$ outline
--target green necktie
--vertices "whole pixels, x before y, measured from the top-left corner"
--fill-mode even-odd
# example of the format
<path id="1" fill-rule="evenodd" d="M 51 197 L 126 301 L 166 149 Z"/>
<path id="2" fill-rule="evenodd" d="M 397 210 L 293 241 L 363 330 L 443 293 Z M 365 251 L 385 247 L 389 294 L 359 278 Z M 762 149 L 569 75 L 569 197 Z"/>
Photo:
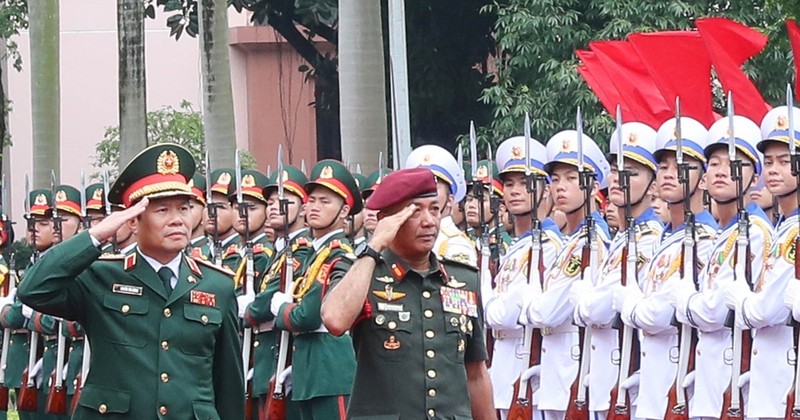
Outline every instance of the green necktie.
<path id="1" fill-rule="evenodd" d="M 170 294 L 172 290 L 171 280 L 173 273 L 171 269 L 166 266 L 164 266 L 158 270 L 158 274 L 165 288 L 166 294 Z"/>

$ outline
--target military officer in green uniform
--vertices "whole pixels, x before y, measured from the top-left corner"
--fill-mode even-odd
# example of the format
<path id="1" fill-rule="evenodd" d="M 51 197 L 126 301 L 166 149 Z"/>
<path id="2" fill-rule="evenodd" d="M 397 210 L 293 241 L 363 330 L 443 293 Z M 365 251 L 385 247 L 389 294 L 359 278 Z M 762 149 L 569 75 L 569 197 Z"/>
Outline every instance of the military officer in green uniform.
<path id="1" fill-rule="evenodd" d="M 209 217 L 206 226 L 206 232 L 212 241 L 219 241 L 221 255 L 215 256 L 212 260 L 219 260 L 226 269 L 233 271 L 239 266 L 239 249 L 238 245 L 240 241 L 239 235 L 234 228 L 234 224 L 238 217 L 233 208 L 229 199 L 229 195 L 234 174 L 232 169 L 215 169 L 211 174 L 212 184 L 211 189 L 211 198 L 207 197 L 207 209 L 212 205 L 216 210 L 217 218 Z"/>
<path id="2" fill-rule="evenodd" d="M 27 272 L 18 292 L 20 300 L 38 310 L 80 322 L 92 346 L 91 367 L 74 415 L 76 419 L 108 418 L 125 419 L 187 418 L 242 419 L 244 415 L 244 390 L 235 298 L 229 272 L 224 272 L 200 260 L 189 259 L 183 252 L 189 241 L 189 180 L 196 166 L 189 152 L 176 144 L 160 144 L 149 147 L 137 155 L 120 174 L 107 197 L 111 202 L 124 204 L 127 210 L 114 213 L 93 228 L 74 237 L 52 250 Z M 126 256 L 100 257 L 99 245 L 113 235 L 122 224 L 129 224 L 139 239 L 136 251 Z"/>
<path id="3" fill-rule="evenodd" d="M 309 196 L 305 208 L 307 222 L 313 233 L 312 248 L 298 270 L 299 275 L 290 292 L 274 292 L 269 309 L 275 317 L 276 328 L 294 333 L 294 350 L 292 354 L 292 400 L 298 404 L 301 419 L 343 419 L 355 372 L 355 357 L 350 336 L 332 336 L 321 322 L 320 309 L 323 296 L 328 288 L 328 275 L 336 262 L 345 258 L 352 250 L 343 230 L 345 217 L 362 211 L 363 203 L 353 177 L 342 163 L 334 160 L 323 160 L 316 164 L 311 173 L 310 182 L 304 186 Z"/>
<path id="4" fill-rule="evenodd" d="M 239 264 L 235 271 L 234 281 L 237 292 L 243 292 L 242 288 L 246 280 L 246 255 L 248 238 L 253 252 L 254 290 L 259 290 L 266 269 L 273 254 L 272 246 L 266 234 L 267 202 L 263 194 L 263 189 L 269 182 L 268 177 L 259 171 L 253 170 L 243 170 L 241 180 L 234 180 L 229 197 L 233 206 L 233 213 L 239 217 L 233 225 L 240 238 L 240 243 L 237 251 Z M 247 205 L 246 220 L 241 217 L 240 206 Z M 240 189 L 243 203 L 237 203 L 237 194 Z"/>
<path id="5" fill-rule="evenodd" d="M 239 297 L 239 308 L 246 323 L 252 327 L 255 334 L 254 345 L 253 395 L 258 397 L 259 411 L 263 410 L 268 399 L 269 382 L 273 375 L 277 362 L 278 350 L 275 346 L 274 316 L 270 310 L 272 296 L 283 288 L 283 281 L 286 269 L 290 267 L 297 276 L 301 275 L 299 264 L 307 258 L 311 244 L 308 230 L 305 226 L 305 212 L 303 206 L 309 196 L 303 187 L 309 180 L 299 169 L 286 165 L 279 181 L 277 170 L 263 191 L 263 195 L 268 199 L 267 216 L 267 225 L 276 232 L 275 254 L 268 267 L 258 294 L 254 297 L 243 295 Z M 284 199 L 288 201 L 288 218 L 281 214 L 278 193 L 278 182 L 283 182 L 284 192 Z M 287 252 L 291 248 L 293 262 L 290 266 L 286 266 Z M 293 418 L 292 404 L 289 404 L 287 418 Z M 289 239 L 288 247 L 286 240 L 287 235 Z"/>
<path id="6" fill-rule="evenodd" d="M 187 251 L 192 258 L 202 258 L 210 261 L 211 251 L 211 244 L 206 234 L 205 229 L 208 222 L 207 218 L 208 214 L 206 208 L 206 184 L 205 177 L 199 174 L 195 174 L 190 182 L 190 186 L 192 191 L 192 198 L 190 202 L 192 216 L 191 235 L 191 239 Z"/>
<path id="7" fill-rule="evenodd" d="M 93 183 L 86 187 L 85 194 L 87 199 L 86 204 L 86 212 L 90 227 L 95 225 L 105 218 L 105 201 L 103 185 L 102 183 Z"/>
<path id="8" fill-rule="evenodd" d="M 327 328 L 335 335 L 342 335 L 349 330 L 356 347 L 358 368 L 348 411 L 348 418 L 367 419 L 393 418 L 400 419 L 452 419 L 456 418 L 495 419 L 491 387 L 485 362 L 487 358 L 477 272 L 475 268 L 461 263 L 438 259 L 432 251 L 436 240 L 441 208 L 433 173 L 424 167 L 397 171 L 387 176 L 367 202 L 368 207 L 379 211 L 379 225 L 370 241 L 356 252 L 356 261 L 340 260 L 329 275 L 330 289 L 322 309 L 322 316 Z"/>

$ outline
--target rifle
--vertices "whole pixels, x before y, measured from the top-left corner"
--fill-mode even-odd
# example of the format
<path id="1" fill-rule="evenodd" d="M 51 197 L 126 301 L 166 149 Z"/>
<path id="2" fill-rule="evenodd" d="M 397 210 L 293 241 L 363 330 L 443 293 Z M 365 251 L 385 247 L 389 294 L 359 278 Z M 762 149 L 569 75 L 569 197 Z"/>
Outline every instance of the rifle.
<path id="1" fill-rule="evenodd" d="M 243 295 L 254 294 L 254 276 L 253 253 L 253 244 L 250 237 L 249 226 L 249 204 L 243 200 L 242 187 L 242 174 L 239 150 L 236 150 L 235 157 L 235 173 L 237 185 L 236 197 L 240 220 L 244 221 L 245 253 L 245 272 L 246 278 L 242 288 Z M 252 419 L 254 401 L 252 393 L 252 383 L 247 383 L 247 374 L 252 366 L 252 329 L 245 324 L 242 343 L 243 347 L 242 352 L 242 358 L 244 369 L 244 374 L 246 389 L 246 419 Z"/>
<path id="2" fill-rule="evenodd" d="M 744 192 L 742 171 L 743 165 L 742 160 L 736 157 L 736 152 L 734 130 L 734 110 L 732 92 L 728 93 L 728 110 L 729 130 L 728 152 L 731 168 L 731 180 L 736 184 L 737 204 L 737 230 L 736 253 L 734 257 L 734 281 L 746 281 L 750 286 L 751 282 L 750 266 L 748 257 L 750 249 L 748 233 L 749 219 L 742 196 Z M 738 388 L 738 384 L 741 374 L 749 370 L 751 339 L 750 331 L 743 330 L 735 324 L 735 312 L 730 310 L 725 325 L 733 328 L 732 359 L 731 363 L 732 369 L 731 381 L 723 397 L 722 419 L 742 418 L 741 392 Z"/>
<path id="3" fill-rule="evenodd" d="M 4 328 L 3 333 L 3 341 L 2 352 L 0 352 L 0 411 L 4 412 L 8 411 L 9 391 L 6 385 L 6 371 L 7 367 L 11 333 L 12 328 Z M 15 293 L 17 285 L 16 279 L 15 252 L 10 255 L 8 278 L 3 286 L 6 292 L 5 297 Z"/>
<path id="4" fill-rule="evenodd" d="M 278 378 L 291 364 L 291 349 L 292 336 L 288 331 L 282 330 L 278 338 L 277 346 L 278 352 L 277 364 L 270 382 L 267 405 L 267 419 L 276 420 L 286 419 L 286 397 L 283 384 Z M 279 205 L 279 211 L 284 219 L 285 262 L 281 272 L 282 276 L 279 290 L 284 293 L 291 288 L 294 276 L 293 252 L 290 240 L 289 201 L 285 196 L 282 176 L 284 170 L 282 146 L 279 146 L 278 152 L 277 181 Z"/>
<path id="5" fill-rule="evenodd" d="M 17 405 L 18 411 L 36 412 L 38 407 L 38 402 L 35 378 L 29 376 L 28 372 L 32 371 L 37 360 L 39 335 L 35 331 L 30 331 L 30 343 L 28 359 L 28 366 L 24 369 L 20 386 Z M 29 179 L 26 173 L 25 182 L 25 208 L 27 224 L 27 229 L 31 233 L 33 250 L 33 264 L 38 260 L 39 254 L 36 244 L 36 231 L 35 220 L 31 214 L 30 191 Z"/>
<path id="6" fill-rule="evenodd" d="M 64 381 L 63 369 L 66 351 L 66 338 L 62 332 L 64 321 L 59 319 L 57 323 L 57 359 L 54 371 L 50 376 L 52 380 L 44 411 L 48 414 L 59 415 L 63 415 L 67 413 L 66 400 L 66 387 Z M 59 215 L 56 199 L 56 180 L 54 171 L 51 171 L 51 177 L 52 215 L 54 226 L 54 231 L 60 242 L 63 241 L 62 219 Z"/>
<path id="7" fill-rule="evenodd" d="M 525 173 L 531 208 L 531 245 L 529 259 L 527 283 L 532 284 L 537 281 L 542 289 L 544 285 L 544 269 L 541 227 L 537 212 L 539 205 L 539 199 L 538 184 L 540 177 L 531 170 L 531 161 L 530 144 L 531 140 L 529 116 L 526 112 L 524 129 L 525 143 Z M 521 350 L 521 356 L 528 355 L 528 367 L 520 375 L 514 386 L 512 402 L 508 414 L 508 420 L 529 420 L 532 416 L 532 397 L 533 391 L 528 380 L 524 377 L 526 372 L 532 367 L 540 364 L 542 338 L 540 330 L 524 325 L 523 342 Z"/>
<path id="8" fill-rule="evenodd" d="M 697 258 L 694 215 L 691 206 L 691 200 L 690 171 L 698 169 L 685 161 L 682 148 L 683 144 L 681 123 L 680 98 L 676 98 L 676 160 L 678 168 L 678 180 L 683 188 L 684 224 L 685 229 L 681 252 L 680 281 L 692 281 L 696 291 L 699 287 L 695 262 Z M 683 388 L 683 382 L 690 369 L 694 359 L 694 348 L 696 344 L 696 333 L 689 323 L 680 324 L 678 367 L 675 379 L 669 391 L 666 420 L 688 420 L 688 415 L 686 394 Z M 672 323 L 677 325 L 677 319 Z"/>
<path id="9" fill-rule="evenodd" d="M 474 124 L 471 120 L 470 125 L 470 160 L 473 183 L 473 193 L 477 198 L 479 202 L 479 221 L 481 228 L 479 270 L 480 268 L 480 282 L 482 289 L 485 285 L 493 289 L 493 278 L 490 267 L 491 252 L 489 246 L 489 239 L 488 230 L 485 225 L 486 216 L 484 210 L 485 195 L 483 189 L 483 181 L 477 179 L 478 160 L 477 157 L 477 142 Z M 494 337 L 491 330 L 487 328 L 486 339 L 485 338 L 488 356 L 487 366 L 490 367 L 492 362 L 494 346 Z"/>
<path id="10" fill-rule="evenodd" d="M 576 119 L 578 159 L 578 167 L 580 187 L 584 193 L 584 210 L 586 241 L 582 250 L 581 277 L 585 278 L 587 267 L 591 281 L 596 277 L 597 263 L 599 256 L 599 250 L 594 239 L 594 220 L 591 213 L 592 191 L 595 180 L 594 172 L 585 168 L 585 163 L 583 149 L 583 121 L 580 107 L 578 107 Z M 573 420 L 588 419 L 588 398 L 585 380 L 589 370 L 590 347 L 591 341 L 591 328 L 579 327 L 580 340 L 579 344 L 580 350 L 579 373 L 570 390 L 570 403 L 567 410 L 566 418 Z"/>
<path id="11" fill-rule="evenodd" d="M 623 287 L 627 287 L 629 275 L 638 287 L 636 266 L 637 254 L 635 240 L 635 223 L 632 213 L 630 183 L 631 171 L 624 168 L 624 159 L 621 109 L 619 104 L 616 109 L 616 130 L 618 147 L 616 156 L 617 160 L 617 168 L 620 188 L 624 191 L 625 200 L 624 213 L 626 226 L 627 242 L 623 251 L 623 259 L 624 263 L 621 269 L 621 275 L 620 282 Z M 610 400 L 613 404 L 613 408 L 609 410 L 608 419 L 626 420 L 630 418 L 630 402 L 627 397 L 627 392 L 622 387 L 624 380 L 637 369 L 634 363 L 630 363 L 633 356 L 634 329 L 624 324 L 617 313 L 618 323 L 622 326 L 620 345 L 620 359 L 617 386 L 612 389 Z"/>
<path id="12" fill-rule="evenodd" d="M 205 152 L 205 166 L 206 170 L 205 174 L 206 186 L 206 204 L 208 216 L 213 222 L 214 227 L 212 235 L 213 242 L 212 251 L 214 264 L 220 268 L 222 265 L 222 242 L 219 236 L 219 233 L 217 225 L 218 221 L 218 209 L 221 205 L 212 200 L 211 179 L 210 175 L 211 171 L 210 162 L 208 152 Z"/>
<path id="13" fill-rule="evenodd" d="M 786 419 L 795 419 L 800 418 L 800 386 L 800 364 L 797 357 L 800 353 L 798 350 L 798 338 L 800 338 L 800 324 L 795 321 L 790 315 L 790 319 L 794 330 L 795 342 L 795 375 L 792 388 L 788 395 Z M 795 133 L 794 110 L 793 102 L 794 98 L 790 83 L 787 85 L 787 90 L 786 94 L 787 100 L 789 131 L 789 147 L 791 159 L 791 172 L 800 186 L 800 154 L 798 154 L 795 139 Z M 795 279 L 800 281 L 800 261 L 795 257 Z M 795 253 L 800 247 L 800 231 L 795 238 Z M 800 189 L 796 189 L 798 208 L 800 208 Z M 800 216 L 798 216 L 798 221 L 800 224 Z"/>

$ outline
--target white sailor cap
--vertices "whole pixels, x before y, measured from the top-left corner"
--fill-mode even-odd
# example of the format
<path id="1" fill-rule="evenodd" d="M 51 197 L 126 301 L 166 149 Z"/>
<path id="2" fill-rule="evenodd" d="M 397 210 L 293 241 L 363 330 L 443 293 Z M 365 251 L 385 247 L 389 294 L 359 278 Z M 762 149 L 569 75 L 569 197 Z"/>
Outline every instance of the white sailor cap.
<path id="1" fill-rule="evenodd" d="M 788 145 L 789 139 L 789 127 L 788 110 L 787 106 L 779 106 L 769 111 L 762 120 L 761 125 L 761 140 L 757 145 L 758 150 L 763 152 L 769 142 L 779 142 Z M 796 146 L 800 149 L 800 131 L 797 130 L 800 128 L 800 109 L 793 107 L 793 116 L 795 127 L 794 137 Z"/>
<path id="2" fill-rule="evenodd" d="M 433 145 L 425 145 L 412 150 L 405 163 L 404 169 L 420 167 L 428 168 L 434 173 L 438 180 L 445 182 L 449 187 L 452 194 L 457 202 L 461 201 L 466 195 L 467 188 L 463 170 L 453 155 L 445 149 L 439 146 Z"/>
<path id="3" fill-rule="evenodd" d="M 761 133 L 760 129 L 756 123 L 746 117 L 735 114 L 732 129 L 735 139 L 734 143 L 736 148 L 748 157 L 754 164 L 755 174 L 761 174 L 762 153 L 757 150 L 756 146 L 761 140 Z M 704 150 L 704 155 L 708 159 L 713 151 L 721 147 L 728 147 L 731 130 L 729 127 L 728 117 L 723 117 L 715 122 L 710 128 L 707 140 L 707 145 Z"/>
<path id="4" fill-rule="evenodd" d="M 683 153 L 696 159 L 704 163 L 706 162 L 704 151 L 708 136 L 708 131 L 702 123 L 690 117 L 681 117 L 681 127 L 682 147 Z M 678 132 L 676 124 L 676 118 L 671 118 L 662 124 L 658 129 L 656 138 L 657 148 L 654 156 L 657 162 L 660 160 L 664 152 L 668 151 L 677 152 L 677 136 Z"/>
<path id="5" fill-rule="evenodd" d="M 501 176 L 504 174 L 512 172 L 526 172 L 525 156 L 526 150 L 524 136 L 516 136 L 507 139 L 500 144 L 497 149 L 495 155 L 495 159 Z M 529 141 L 529 150 L 530 154 L 529 159 L 528 166 L 533 173 L 546 177 L 548 176 L 544 168 L 546 155 L 546 147 L 536 139 L 531 138 Z"/>
<path id="6" fill-rule="evenodd" d="M 578 166 L 577 130 L 566 130 L 556 134 L 548 140 L 546 148 L 548 162 L 544 168 L 547 173 L 551 174 L 555 163 L 564 163 Z M 601 190 L 608 186 L 608 181 L 607 177 L 610 172 L 610 166 L 605 156 L 593 139 L 583 133 L 582 142 L 585 168 L 594 171 Z"/>
<path id="7" fill-rule="evenodd" d="M 641 164 L 646 166 L 655 172 L 657 168 L 657 164 L 653 155 L 656 149 L 656 131 L 648 125 L 638 122 L 629 122 L 621 125 L 622 139 L 623 157 L 631 159 Z M 609 159 L 613 162 L 618 152 L 618 139 L 617 129 L 615 129 L 609 141 L 610 148 Z"/>

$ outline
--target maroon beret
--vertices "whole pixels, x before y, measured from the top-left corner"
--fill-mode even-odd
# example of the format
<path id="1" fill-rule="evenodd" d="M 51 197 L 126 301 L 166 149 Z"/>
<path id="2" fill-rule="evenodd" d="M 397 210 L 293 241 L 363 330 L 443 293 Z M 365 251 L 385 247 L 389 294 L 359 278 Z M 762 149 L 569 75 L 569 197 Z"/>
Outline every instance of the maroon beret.
<path id="1" fill-rule="evenodd" d="M 437 195 L 437 186 L 435 176 L 429 168 L 421 168 L 405 169 L 393 172 L 385 176 L 381 182 L 367 201 L 366 208 L 373 210 L 383 210 L 417 197 L 428 197 Z"/>

